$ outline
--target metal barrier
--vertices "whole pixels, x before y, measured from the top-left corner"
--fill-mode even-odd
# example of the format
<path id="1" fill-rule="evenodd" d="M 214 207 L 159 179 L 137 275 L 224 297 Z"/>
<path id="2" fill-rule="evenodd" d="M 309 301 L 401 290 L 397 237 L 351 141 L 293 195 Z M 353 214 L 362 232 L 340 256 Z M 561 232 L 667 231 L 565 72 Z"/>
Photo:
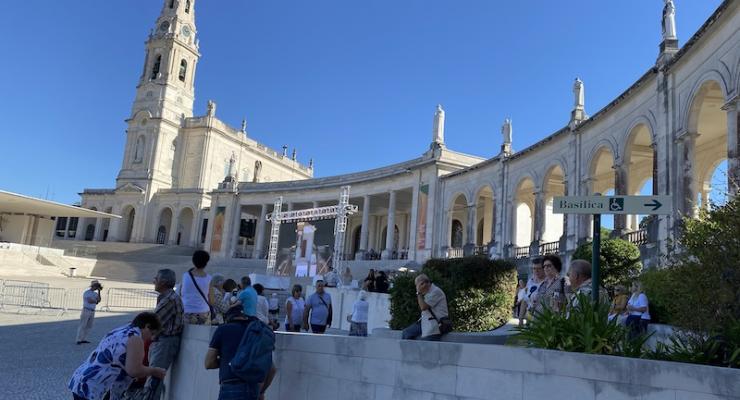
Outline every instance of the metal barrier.
<path id="1" fill-rule="evenodd" d="M 81 310 L 83 301 L 83 295 L 87 288 L 66 289 L 62 288 L 51 288 L 48 283 L 14 280 L 0 280 L 0 310 L 20 312 L 25 309 L 40 310 L 53 310 L 58 311 L 60 315 L 72 310 Z M 102 294 L 102 300 L 106 305 L 99 308 L 104 311 L 118 311 L 153 310 L 156 306 L 157 294 L 154 290 L 131 288 L 111 288 Z"/>
<path id="2" fill-rule="evenodd" d="M 528 246 L 522 246 L 520 247 L 515 247 L 514 251 L 515 257 L 515 258 L 519 259 L 521 258 L 525 258 L 529 257 L 530 247 Z"/>
<path id="3" fill-rule="evenodd" d="M 120 309 L 137 310 L 148 309 L 153 310 L 156 306 L 158 293 L 152 290 L 146 289 L 120 288 L 110 288 L 107 292 L 106 304 L 103 308 L 104 310 L 109 311 L 115 308 Z"/>

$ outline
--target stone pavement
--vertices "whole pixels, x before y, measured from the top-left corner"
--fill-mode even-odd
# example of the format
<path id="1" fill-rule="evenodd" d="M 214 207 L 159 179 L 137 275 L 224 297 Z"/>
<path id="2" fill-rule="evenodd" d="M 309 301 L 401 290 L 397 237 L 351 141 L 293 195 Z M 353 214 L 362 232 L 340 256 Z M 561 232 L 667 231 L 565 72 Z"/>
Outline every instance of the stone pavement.
<path id="1" fill-rule="evenodd" d="M 106 313 L 98 313 L 89 339 L 92 343 L 78 346 L 75 341 L 79 312 L 71 312 L 62 317 L 52 316 L 42 311 L 35 315 L 8 313 L 0 313 L 0 386 L 2 390 L 0 399 L 53 400 L 61 399 L 70 400 L 71 396 L 66 385 L 72 373 L 92 351 L 104 334 L 116 327 L 124 324 L 132 319 L 134 314 Z"/>

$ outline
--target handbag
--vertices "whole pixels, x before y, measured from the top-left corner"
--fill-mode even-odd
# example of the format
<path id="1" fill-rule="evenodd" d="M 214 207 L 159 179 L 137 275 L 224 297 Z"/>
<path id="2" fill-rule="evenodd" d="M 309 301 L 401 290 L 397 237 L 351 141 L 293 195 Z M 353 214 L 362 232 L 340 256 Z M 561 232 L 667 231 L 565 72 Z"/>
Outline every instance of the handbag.
<path id="1" fill-rule="evenodd" d="M 430 306 L 428 310 L 431 314 L 433 318 L 434 319 L 438 322 L 439 326 L 440 333 L 443 335 L 449 333 L 453 331 L 453 327 L 451 319 L 448 317 L 437 318 Z"/>
<path id="2" fill-rule="evenodd" d="M 216 319 L 216 314 L 214 309 L 207 298 L 202 291 L 196 281 L 192 273 L 189 269 L 188 273 L 195 287 L 201 296 L 208 306 L 209 308 L 210 313 L 210 317 L 212 321 Z"/>

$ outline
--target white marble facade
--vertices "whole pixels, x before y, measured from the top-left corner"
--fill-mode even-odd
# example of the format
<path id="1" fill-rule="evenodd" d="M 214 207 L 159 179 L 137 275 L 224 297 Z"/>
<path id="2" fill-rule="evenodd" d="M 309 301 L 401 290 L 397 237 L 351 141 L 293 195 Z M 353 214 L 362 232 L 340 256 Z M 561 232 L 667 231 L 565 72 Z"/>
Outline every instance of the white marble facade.
<path id="1" fill-rule="evenodd" d="M 528 148 L 516 151 L 514 124 L 508 119 L 503 123 L 501 151 L 491 159 L 454 152 L 445 146 L 444 111 L 440 105 L 434 114 L 431 144 L 420 144 L 421 155 L 406 162 L 342 176 L 314 178 L 312 166 L 299 165 L 292 157 L 270 150 L 248 137 L 245 130 L 233 129 L 215 117 L 215 103 L 210 103 L 206 116 L 192 117 L 194 70 L 199 56 L 191 1 L 189 13 L 183 10 L 184 1 L 167 1 L 147 44 L 148 56 L 129 123 L 128 140 L 115 190 L 87 189 L 83 194 L 83 206 L 122 215 L 123 219 L 108 226 L 107 240 L 177 243 L 211 250 L 216 257 L 264 257 L 269 240 L 269 224 L 264 219 L 278 195 L 284 197 L 284 208 L 299 209 L 336 203 L 342 185 L 352 185 L 350 202 L 361 210 L 349 220 L 344 253 L 367 260 L 369 251 L 383 259 L 402 258 L 422 262 L 429 258 L 482 252 L 499 257 L 521 257 L 549 252 L 567 254 L 590 235 L 590 216 L 561 216 L 552 213 L 552 196 L 600 193 L 635 194 L 646 191 L 674 197 L 675 213 L 641 225 L 638 216 L 615 216 L 615 232 L 658 252 L 675 230 L 679 219 L 707 205 L 710 177 L 719 163 L 728 162 L 728 191 L 734 195 L 740 172 L 738 120 L 740 85 L 740 3 L 726 0 L 692 38 L 679 50 L 675 37 L 664 36 L 655 65 L 604 108 L 588 116 L 586 84 L 577 78 L 574 84 L 574 104 L 569 123 Z M 214 221 L 221 207 L 223 224 L 214 236 L 211 222 L 204 230 L 204 220 Z M 102 239 L 106 221 L 85 221 L 96 224 L 96 240 Z M 253 224 L 253 232 L 241 237 L 242 219 Z M 674 8 L 665 13 L 671 32 L 675 31 Z M 495 153 L 499 135 L 492 133 L 488 148 Z M 184 59 L 189 67 L 183 80 L 181 64 Z M 160 54 L 164 55 L 154 75 L 154 65 Z M 215 236 L 222 240 L 214 247 Z"/>

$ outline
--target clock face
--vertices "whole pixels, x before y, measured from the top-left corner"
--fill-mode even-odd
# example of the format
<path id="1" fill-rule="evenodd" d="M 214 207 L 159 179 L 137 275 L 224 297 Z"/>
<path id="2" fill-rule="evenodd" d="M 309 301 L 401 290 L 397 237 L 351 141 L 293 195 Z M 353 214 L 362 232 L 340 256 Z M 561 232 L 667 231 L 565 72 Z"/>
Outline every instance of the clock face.
<path id="1" fill-rule="evenodd" d="M 161 23 L 159 29 L 163 32 L 168 31 L 170 24 L 168 21 L 165 21 Z"/>
<path id="2" fill-rule="evenodd" d="M 190 36 L 191 32 L 190 28 L 187 26 L 183 26 L 181 31 L 183 36 L 188 37 Z"/>

